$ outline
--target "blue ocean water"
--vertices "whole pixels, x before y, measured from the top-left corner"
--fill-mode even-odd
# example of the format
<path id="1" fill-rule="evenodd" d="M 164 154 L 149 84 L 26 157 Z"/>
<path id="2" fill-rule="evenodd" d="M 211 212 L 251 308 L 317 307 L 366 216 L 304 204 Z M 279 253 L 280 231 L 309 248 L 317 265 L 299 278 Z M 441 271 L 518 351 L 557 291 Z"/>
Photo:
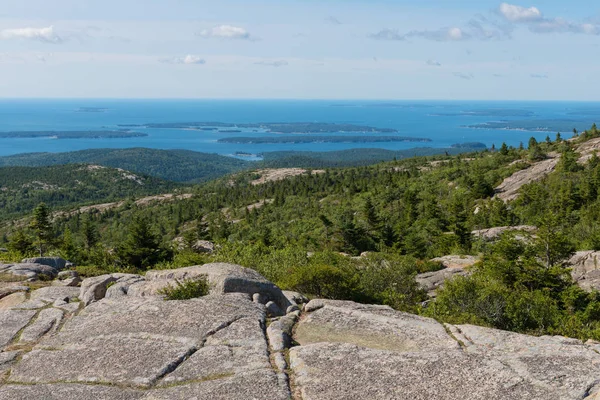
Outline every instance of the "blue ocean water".
<path id="1" fill-rule="evenodd" d="M 169 129 L 133 128 L 137 131 L 147 133 L 148 137 L 107 139 L 0 138 L 0 156 L 36 152 L 62 152 L 94 148 L 114 148 L 145 147 L 163 149 L 183 149 L 228 155 L 238 152 L 253 153 L 286 150 L 311 151 L 329 151 L 356 148 L 380 148 L 396 150 L 418 147 L 448 147 L 454 143 L 477 142 L 498 146 L 503 142 L 516 146 L 533 136 L 542 141 L 549 132 L 533 132 L 514 129 L 474 129 L 466 126 L 497 121 L 520 121 L 529 127 L 532 123 L 551 128 L 558 126 L 567 132 L 563 137 L 570 137 L 572 128 L 585 129 L 600 115 L 600 103 L 566 102 L 398 101 L 339 101 L 335 100 L 303 101 L 281 100 L 103 100 L 13 100 L 0 100 L 0 131 L 46 131 L 115 130 L 121 125 L 210 121 L 236 123 L 277 122 L 300 122 L 345 123 L 397 129 L 400 135 L 432 139 L 430 143 L 403 142 L 385 143 L 319 143 L 297 144 L 233 144 L 216 142 L 223 137 L 257 135 L 267 135 L 253 132 L 231 133 Z M 98 112 L 80 112 L 94 109 Z M 549 134 L 554 139 L 555 131 Z"/>

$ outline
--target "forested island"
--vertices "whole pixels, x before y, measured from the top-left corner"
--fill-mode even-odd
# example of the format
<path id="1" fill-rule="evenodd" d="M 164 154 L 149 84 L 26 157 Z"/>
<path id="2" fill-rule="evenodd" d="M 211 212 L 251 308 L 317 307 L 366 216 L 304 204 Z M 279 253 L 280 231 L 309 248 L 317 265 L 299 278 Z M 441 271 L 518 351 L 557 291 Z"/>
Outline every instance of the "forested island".
<path id="1" fill-rule="evenodd" d="M 237 137 L 223 138 L 218 140 L 219 143 L 254 144 L 295 144 L 318 143 L 370 143 L 393 142 L 431 142 L 431 139 L 425 138 L 420 138 L 397 136 L 277 136 L 275 137 Z"/>
<path id="2" fill-rule="evenodd" d="M 234 123 L 212 122 L 177 122 L 175 123 L 152 123 L 141 125 L 118 125 L 121 127 L 142 127 L 162 129 L 187 129 L 214 130 L 214 128 L 255 129 L 260 129 L 268 132 L 277 133 L 289 133 L 300 134 L 349 132 L 360 133 L 397 133 L 397 129 L 385 128 L 379 128 L 368 126 L 349 124 L 323 123 Z"/>
<path id="3" fill-rule="evenodd" d="M 0 132 L 0 139 L 13 138 L 44 138 L 67 139 L 108 139 L 123 138 L 144 137 L 149 136 L 144 133 L 128 131 L 13 131 L 9 132 Z"/>
<path id="4" fill-rule="evenodd" d="M 475 129 L 515 130 L 533 132 L 550 132 L 554 133 L 559 132 L 572 132 L 574 127 L 578 130 L 583 130 L 587 127 L 593 124 L 593 121 L 580 121 L 568 119 L 551 119 L 547 120 L 539 120 L 493 121 L 465 126 L 465 127 Z"/>

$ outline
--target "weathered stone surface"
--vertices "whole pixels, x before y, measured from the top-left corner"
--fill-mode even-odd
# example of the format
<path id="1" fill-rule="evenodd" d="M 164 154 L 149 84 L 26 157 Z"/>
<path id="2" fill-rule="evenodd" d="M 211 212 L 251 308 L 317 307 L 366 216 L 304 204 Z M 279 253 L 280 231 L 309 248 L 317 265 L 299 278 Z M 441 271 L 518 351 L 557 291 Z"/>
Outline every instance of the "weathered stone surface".
<path id="1" fill-rule="evenodd" d="M 278 287 L 266 279 L 256 271 L 233 264 L 221 263 L 213 263 L 204 265 L 172 270 L 150 271 L 145 276 L 147 283 L 140 285 L 136 285 L 130 295 L 144 296 L 155 295 L 158 290 L 177 280 L 193 279 L 202 276 L 206 276 L 211 287 L 210 294 L 237 293 L 246 293 L 251 296 L 258 292 L 263 295 L 270 301 L 275 302 L 280 309 L 286 310 L 291 304 Z"/>
<path id="2" fill-rule="evenodd" d="M 397 351 L 418 351 L 422 349 L 434 350 L 439 349 L 458 349 L 458 343 L 449 336 L 443 326 L 434 320 L 396 311 L 386 306 L 361 305 L 353 302 L 325 300 L 319 300 L 324 306 L 303 317 L 296 327 L 295 340 L 302 345 L 321 342 L 350 343 L 367 347 Z M 307 309 L 312 309 L 311 302 L 307 305 Z"/>
<path id="3" fill-rule="evenodd" d="M 20 277 L 24 280 L 29 280 L 34 281 L 40 279 L 40 276 L 43 276 L 47 278 L 52 278 L 56 277 L 58 271 L 54 268 L 46 265 L 41 264 L 29 263 L 19 263 L 15 264 L 10 264 L 2 265 L 3 269 L 1 272 L 5 274 L 10 274 L 16 277 L 16 278 Z"/>
<path id="4" fill-rule="evenodd" d="M 592 289 L 600 290 L 600 252 L 592 251 L 581 251 L 574 254 L 569 261 L 572 269 L 571 274 L 573 278 L 579 285 L 581 287 L 586 290 L 594 290 Z"/>
<path id="5" fill-rule="evenodd" d="M 84 302 L 86 306 L 105 297 L 109 284 L 128 282 L 134 283 L 143 279 L 141 276 L 132 274 L 110 274 L 86 279 L 82 282 L 79 299 Z"/>
<path id="6" fill-rule="evenodd" d="M 277 352 L 283 351 L 291 346 L 292 338 L 292 330 L 297 320 L 297 316 L 291 314 L 271 323 L 267 329 L 267 334 L 272 351 Z"/>
<path id="7" fill-rule="evenodd" d="M 533 233 L 538 229 L 534 226 L 524 225 L 514 226 L 496 227 L 480 230 L 476 230 L 471 232 L 473 236 L 478 239 L 482 239 L 488 241 L 492 241 L 497 239 L 506 232 L 518 232 Z"/>
<path id="8" fill-rule="evenodd" d="M 134 390 L 115 388 L 117 387 L 94 385 L 70 384 L 59 383 L 46 385 L 45 384 L 29 385 L 7 385 L 0 388 L 0 400 L 85 400 L 136 400 L 144 396 L 143 392 Z"/>
<path id="9" fill-rule="evenodd" d="M 426 291 L 430 297 L 436 297 L 436 290 L 440 288 L 446 281 L 453 278 L 457 276 L 466 276 L 470 273 L 464 269 L 458 268 L 449 268 L 438 271 L 425 273 L 417 275 L 416 278 L 417 283 Z"/>
<path id="10" fill-rule="evenodd" d="M 82 281 L 79 275 L 76 271 L 68 270 L 70 271 L 62 271 L 58 274 L 57 279 L 52 283 L 57 286 L 77 287 Z"/>
<path id="11" fill-rule="evenodd" d="M 295 373 L 296 381 L 304 400 L 329 400 L 338 399 L 359 400 L 363 399 L 376 400 L 401 399 L 422 400 L 452 400 L 461 399 L 478 400 L 567 399 L 550 388 L 533 386 L 523 378 L 500 362 L 467 354 L 459 350 L 445 350 L 436 352 L 402 353 L 365 348 L 349 344 L 320 343 L 308 346 L 296 347 L 290 351 L 291 366 Z"/>
<path id="12" fill-rule="evenodd" d="M 579 341 L 560 337 L 535 337 L 472 326 L 448 326 L 447 331 L 435 321 L 424 319 L 413 321 L 405 314 L 376 308 L 372 310 L 345 302 L 336 302 L 336 307 L 342 310 L 336 333 L 320 334 L 318 323 L 333 324 L 323 317 L 325 312 L 331 312 L 333 308 L 330 301 L 320 301 L 321 306 L 297 326 L 296 340 L 302 344 L 290 350 L 290 360 L 296 383 L 304 400 L 354 399 L 441 399 L 499 399 L 508 400 L 527 399 L 540 400 L 545 399 L 570 400 L 592 398 L 597 395 L 600 372 L 600 355 Z M 389 336 L 394 335 L 418 335 L 423 332 L 416 346 L 393 346 Z M 317 321 L 310 321 L 308 328 L 319 333 L 315 341 L 302 340 L 307 321 L 314 316 L 320 317 Z M 382 311 L 389 325 L 397 327 L 382 339 Z M 456 343 L 461 340 L 465 349 L 450 345 L 443 339 L 444 335 Z M 345 337 L 337 332 L 361 332 L 359 341 L 352 335 Z M 358 307 L 362 315 L 360 319 L 353 315 Z"/>
<path id="13" fill-rule="evenodd" d="M 285 291 L 281 291 L 291 304 L 295 304 L 297 305 L 304 304 L 309 302 L 309 299 L 305 296 L 297 292 L 291 291 Z"/>
<path id="14" fill-rule="evenodd" d="M 62 270 L 68 266 L 73 265 L 69 262 L 59 257 L 38 257 L 34 258 L 30 258 L 22 260 L 22 263 L 29 264 L 40 264 L 52 267 L 54 270 L 58 271 Z"/>
<path id="15" fill-rule="evenodd" d="M 27 383 L 49 383 L 61 381 L 85 383 L 105 383 L 138 386 L 148 386 L 167 373 L 195 349 L 193 343 L 168 337 L 155 337 L 145 334 L 138 337 L 133 335 L 127 336 L 111 335 L 91 338 L 83 344 L 72 344 L 61 346 L 59 350 L 34 350 L 24 356 L 20 363 L 13 368 L 10 378 L 12 382 Z"/>
<path id="16" fill-rule="evenodd" d="M 432 259 L 431 261 L 439 263 L 445 268 L 456 269 L 454 268 L 463 269 L 472 266 L 478 262 L 479 262 L 480 258 L 475 256 L 473 256 L 447 255 L 449 256 L 445 256 Z"/>
<path id="17" fill-rule="evenodd" d="M 270 301 L 265 304 L 265 305 L 268 315 L 272 317 L 276 316 L 280 316 L 284 314 L 284 313 L 275 302 L 271 301 Z"/>
<path id="18" fill-rule="evenodd" d="M 243 399 L 254 400 L 290 400 L 290 395 L 288 390 L 280 385 L 276 374 L 272 371 L 262 370 L 228 376 L 215 376 L 202 382 L 181 385 L 163 389 L 158 389 L 150 391 L 142 400 L 191 400 L 195 399 L 200 400 L 206 399 L 215 400 L 239 400 Z"/>
<path id="19" fill-rule="evenodd" d="M 17 335 L 31 320 L 37 312 L 31 310 L 5 310 L 0 312 L 0 349 L 1 349 L 8 345 Z"/>
<path id="20" fill-rule="evenodd" d="M 68 302 L 78 299 L 80 292 L 79 288 L 71 287 L 50 286 L 42 288 L 36 290 L 31 293 L 31 299 L 34 300 L 38 299 L 43 300 L 49 302 L 53 302 L 57 300 L 64 300 Z"/>
<path id="21" fill-rule="evenodd" d="M 555 170 L 560 158 L 558 153 L 549 153 L 547 159 L 533 164 L 531 167 L 518 171 L 503 181 L 502 184 L 495 189 L 496 193 L 496 197 L 506 202 L 516 199 L 522 186 L 542 179 Z"/>
<path id="22" fill-rule="evenodd" d="M 17 292 L 27 292 L 30 290 L 29 287 L 25 286 L 11 284 L 6 286 L 0 287 L 0 299 Z"/>
<path id="23" fill-rule="evenodd" d="M 14 362 L 17 358 L 20 353 L 17 351 L 13 351 L 9 352 L 0 352 L 0 374 L 4 373 L 6 370 L 10 369 Z"/>
<path id="24" fill-rule="evenodd" d="M 20 343 L 27 343 L 36 342 L 41 339 L 44 335 L 55 331 L 62 320 L 64 315 L 64 311 L 54 308 L 49 308 L 41 311 L 33 323 L 22 331 L 20 339 Z"/>
<path id="25" fill-rule="evenodd" d="M 25 292 L 17 292 L 0 299 L 0 310 L 5 310 L 16 306 L 20 304 L 25 302 L 27 300 L 27 296 Z"/>

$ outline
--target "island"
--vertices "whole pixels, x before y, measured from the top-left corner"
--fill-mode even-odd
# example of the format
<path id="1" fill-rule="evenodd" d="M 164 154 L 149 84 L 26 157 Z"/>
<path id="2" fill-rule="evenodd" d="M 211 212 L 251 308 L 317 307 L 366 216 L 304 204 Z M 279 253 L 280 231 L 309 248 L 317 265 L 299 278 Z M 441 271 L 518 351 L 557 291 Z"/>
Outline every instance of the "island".
<path id="1" fill-rule="evenodd" d="M 390 142 L 431 142 L 431 139 L 425 138 L 406 137 L 400 136 L 272 136 L 270 137 L 232 137 L 219 139 L 217 142 L 222 143 L 247 144 L 295 144 L 318 143 L 367 143 Z"/>
<path id="2" fill-rule="evenodd" d="M 575 128 L 581 131 L 592 125 L 594 121 L 590 120 L 556 119 L 542 119 L 538 120 L 522 120 L 508 121 L 506 120 L 496 121 L 464 126 L 473 129 L 504 130 L 514 130 L 532 132 L 570 132 Z"/>
<path id="3" fill-rule="evenodd" d="M 122 138 L 145 137 L 149 135 L 143 133 L 128 131 L 12 131 L 10 132 L 0 132 L 0 139 L 17 138 L 44 138 L 67 139 L 111 139 Z"/>
<path id="4" fill-rule="evenodd" d="M 212 122 L 178 122 L 174 123 L 151 123 L 142 125 L 149 128 L 168 129 L 191 129 L 204 130 L 207 128 L 214 128 L 227 129 L 220 131 L 232 130 L 236 131 L 240 129 L 260 130 L 271 133 L 292 134 L 308 134 L 331 133 L 398 133 L 397 129 L 385 128 L 379 128 L 368 126 L 349 124 L 325 123 L 302 122 L 286 123 L 234 123 Z M 121 126 L 132 127 L 128 125 L 118 125 Z"/>

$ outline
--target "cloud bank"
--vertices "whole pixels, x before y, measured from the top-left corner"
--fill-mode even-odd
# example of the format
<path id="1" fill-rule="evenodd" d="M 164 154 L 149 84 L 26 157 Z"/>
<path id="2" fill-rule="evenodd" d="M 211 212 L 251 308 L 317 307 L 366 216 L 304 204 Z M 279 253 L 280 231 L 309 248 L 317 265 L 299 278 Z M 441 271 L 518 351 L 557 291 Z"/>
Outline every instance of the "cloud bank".
<path id="1" fill-rule="evenodd" d="M 45 43 L 58 44 L 64 42 L 63 38 L 56 33 L 53 26 L 42 28 L 33 28 L 29 27 L 25 28 L 9 29 L 0 30 L 0 39 L 4 40 L 19 39 L 33 40 Z"/>
<path id="2" fill-rule="evenodd" d="M 250 40 L 251 36 L 249 32 L 244 28 L 228 25 L 220 25 L 207 30 L 203 30 L 196 35 L 206 39 L 216 38 L 217 39 L 240 40 Z"/>
<path id="3" fill-rule="evenodd" d="M 175 64 L 196 65 L 203 65 L 207 62 L 199 56 L 189 54 L 184 57 L 163 58 L 158 61 L 169 64 Z"/>

